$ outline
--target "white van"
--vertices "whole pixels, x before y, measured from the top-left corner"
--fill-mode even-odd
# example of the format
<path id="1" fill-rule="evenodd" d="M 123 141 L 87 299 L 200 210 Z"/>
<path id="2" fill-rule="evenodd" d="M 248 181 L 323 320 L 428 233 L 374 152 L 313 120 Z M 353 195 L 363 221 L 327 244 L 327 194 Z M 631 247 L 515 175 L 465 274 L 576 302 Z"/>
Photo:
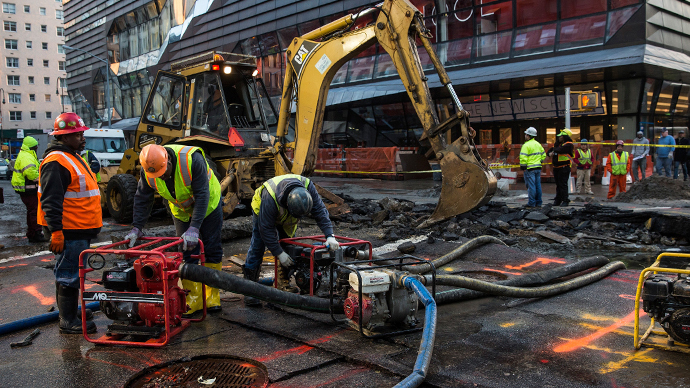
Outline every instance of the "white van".
<path id="1" fill-rule="evenodd" d="M 85 149 L 93 152 L 100 162 L 102 167 L 115 166 L 119 166 L 124 152 L 127 148 L 126 142 L 123 131 L 118 129 L 100 128 L 101 129 L 92 128 L 85 131 L 84 135 L 86 139 L 86 145 Z"/>

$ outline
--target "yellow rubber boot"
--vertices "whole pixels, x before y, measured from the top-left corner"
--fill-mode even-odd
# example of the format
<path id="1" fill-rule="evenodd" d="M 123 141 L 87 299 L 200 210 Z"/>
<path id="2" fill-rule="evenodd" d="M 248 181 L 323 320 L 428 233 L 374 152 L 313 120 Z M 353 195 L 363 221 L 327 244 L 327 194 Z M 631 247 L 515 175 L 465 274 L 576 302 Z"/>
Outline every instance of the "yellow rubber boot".
<path id="1" fill-rule="evenodd" d="M 198 311 L 203 309 L 202 290 L 202 283 L 197 282 L 193 282 L 189 280 L 182 280 L 183 289 L 189 291 L 186 296 L 186 300 L 188 308 L 189 308 L 187 312 L 183 314 L 183 317 L 189 318 L 193 314 Z"/>
<path id="2" fill-rule="evenodd" d="M 212 313 L 221 311 L 222 309 L 220 302 L 219 289 L 210 287 L 206 284 L 206 300 L 207 312 Z M 204 263 L 205 267 L 213 269 L 217 271 L 222 271 L 222 263 Z"/>

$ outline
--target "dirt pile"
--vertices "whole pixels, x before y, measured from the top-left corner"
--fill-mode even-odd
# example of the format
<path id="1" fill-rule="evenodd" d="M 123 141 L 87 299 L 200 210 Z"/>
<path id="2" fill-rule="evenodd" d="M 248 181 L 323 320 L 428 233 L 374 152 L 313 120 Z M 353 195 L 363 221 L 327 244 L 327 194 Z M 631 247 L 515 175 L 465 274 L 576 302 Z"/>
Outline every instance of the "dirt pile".
<path id="1" fill-rule="evenodd" d="M 681 180 L 675 180 L 668 178 L 654 175 L 628 187 L 627 192 L 618 194 L 613 200 L 623 202 L 629 202 L 652 199 L 673 200 L 690 200 L 690 186 L 685 182 Z"/>

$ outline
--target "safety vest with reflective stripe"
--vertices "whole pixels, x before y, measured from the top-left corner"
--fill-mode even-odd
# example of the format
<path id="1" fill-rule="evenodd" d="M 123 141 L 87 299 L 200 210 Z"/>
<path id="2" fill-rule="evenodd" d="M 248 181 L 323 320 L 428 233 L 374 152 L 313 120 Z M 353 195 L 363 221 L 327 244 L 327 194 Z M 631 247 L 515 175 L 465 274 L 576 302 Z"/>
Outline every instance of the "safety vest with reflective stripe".
<path id="1" fill-rule="evenodd" d="M 90 151 L 87 150 L 82 156 L 82 158 L 87 164 L 90 168 L 89 155 Z M 101 181 L 101 177 L 100 172 L 97 172 L 96 175 L 96 179 L 99 184 Z"/>
<path id="2" fill-rule="evenodd" d="M 27 190 L 34 190 L 38 188 L 34 181 L 38 180 L 38 175 L 39 171 L 38 168 L 39 164 L 35 152 L 30 150 L 31 151 L 22 150 L 18 155 L 14 166 L 14 170 L 11 181 L 14 190 L 19 193 L 23 193 Z"/>
<path id="3" fill-rule="evenodd" d="M 558 162 L 562 162 L 569 161 L 569 167 L 571 167 L 573 163 L 572 157 L 568 154 L 558 154 L 558 159 L 557 157 Z M 572 144 L 572 142 L 566 142 L 561 145 L 562 146 L 566 144 Z"/>
<path id="4" fill-rule="evenodd" d="M 592 164 L 591 155 L 591 150 L 584 151 L 580 149 L 577 150 L 577 151 L 579 155 L 578 156 L 579 164 L 583 165 L 588 164 Z"/>
<path id="5" fill-rule="evenodd" d="M 610 153 L 609 158 L 611 165 L 613 175 L 627 175 L 627 164 L 629 155 L 627 151 L 623 151 L 619 159 L 616 152 Z"/>
<path id="6" fill-rule="evenodd" d="M 546 157 L 543 147 L 535 139 L 531 139 L 524 143 L 520 152 L 520 166 L 526 166 L 526 169 L 541 168 L 542 162 Z"/>
<path id="7" fill-rule="evenodd" d="M 260 210 L 262 193 L 265 188 L 273 199 L 277 207 L 279 213 L 276 222 L 277 225 L 281 225 L 289 237 L 293 237 L 296 231 L 299 218 L 291 216 L 286 208 L 280 206 L 277 200 L 276 193 L 278 184 L 285 179 L 297 179 L 301 181 L 305 188 L 308 188 L 310 181 L 309 179 L 300 175 L 292 174 L 285 174 L 268 180 L 255 191 L 251 204 L 254 214 L 258 215 Z"/>
<path id="8" fill-rule="evenodd" d="M 53 151 L 48 154 L 41 164 L 41 169 L 46 163 L 57 162 L 70 172 L 71 180 L 64 195 L 62 223 L 64 230 L 81 230 L 98 228 L 102 227 L 102 218 L 100 192 L 94 175 L 79 156 L 59 151 Z M 41 183 L 39 178 L 38 193 L 38 224 L 46 226 L 45 214 L 40 203 L 42 192 Z"/>
<path id="9" fill-rule="evenodd" d="M 177 159 L 174 176 L 175 199 L 170 193 L 164 180 L 160 178 L 151 178 L 145 173 L 148 185 L 158 192 L 163 198 L 167 200 L 173 216 L 178 219 L 184 222 L 189 222 L 193 213 L 194 198 L 192 187 L 192 156 L 194 152 L 201 151 L 202 156 L 206 156 L 201 148 L 188 146 L 174 145 L 166 145 L 165 148 L 169 148 L 175 152 Z M 208 205 L 205 216 L 208 216 L 219 204 L 221 192 L 219 182 L 212 170 L 206 162 L 207 176 L 209 183 L 209 188 L 210 196 Z"/>

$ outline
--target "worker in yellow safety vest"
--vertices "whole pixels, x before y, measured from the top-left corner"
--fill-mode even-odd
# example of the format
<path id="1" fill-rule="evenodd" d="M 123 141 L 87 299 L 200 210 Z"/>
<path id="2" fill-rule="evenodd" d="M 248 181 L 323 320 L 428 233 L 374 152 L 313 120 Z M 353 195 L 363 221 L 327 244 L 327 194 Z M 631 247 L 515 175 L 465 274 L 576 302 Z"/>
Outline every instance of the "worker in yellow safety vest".
<path id="1" fill-rule="evenodd" d="M 44 236 L 42 232 L 42 228 L 37 222 L 38 198 L 37 193 L 39 174 L 39 164 L 36 153 L 38 146 L 38 141 L 30 136 L 26 136 L 23 141 L 22 146 L 15 163 L 15 169 L 12 174 L 11 183 L 15 192 L 19 194 L 22 201 L 26 208 L 26 217 L 27 229 L 26 236 L 29 242 L 38 243 L 49 241 Z"/>
<path id="2" fill-rule="evenodd" d="M 587 194 L 593 195 L 591 188 L 591 180 L 592 158 L 587 139 L 580 139 L 580 148 L 575 153 L 574 158 L 574 162 L 577 167 L 576 193 L 580 193 L 584 183 L 585 193 Z"/>
<path id="3" fill-rule="evenodd" d="M 542 207 L 542 201 L 541 178 L 542 163 L 546 156 L 542 145 L 536 141 L 537 131 L 534 127 L 530 127 L 525 132 L 525 137 L 526 141 L 523 145 L 520 151 L 520 166 L 523 171 L 523 175 L 528 192 L 528 200 L 527 207 Z"/>
<path id="4" fill-rule="evenodd" d="M 568 181 L 570 177 L 574 147 L 572 141 L 572 132 L 568 129 L 563 129 L 558 135 L 554 146 L 546 154 L 552 157 L 553 172 L 556 183 L 556 195 L 553 206 L 568 206 L 570 202 L 568 191 Z"/>
<path id="5" fill-rule="evenodd" d="M 288 269 L 294 265 L 294 260 L 281 246 L 279 240 L 285 238 L 294 237 L 300 218 L 309 215 L 315 219 L 318 226 L 326 238 L 326 244 L 330 250 L 334 251 L 339 248 L 339 244 L 335 238 L 328 212 L 318 193 L 314 184 L 309 178 L 293 174 L 287 174 L 272 178 L 256 189 L 251 205 L 253 212 L 253 228 L 251 240 L 243 270 L 244 278 L 253 281 L 258 281 L 261 265 L 266 247 L 278 261 L 276 281 L 279 289 L 286 291 L 295 291 L 289 284 Z M 245 297 L 245 306 L 261 306 L 260 301 L 251 297 Z"/>
<path id="6" fill-rule="evenodd" d="M 610 199 L 616 195 L 616 187 L 619 187 L 619 192 L 623 193 L 626 192 L 626 183 L 627 175 L 631 170 L 631 166 L 632 162 L 628 152 L 623 151 L 624 145 L 623 139 L 616 142 L 616 151 L 609 154 L 606 168 L 611 176 L 607 198 Z"/>
<path id="7" fill-rule="evenodd" d="M 177 236 L 183 239 L 183 256 L 186 263 L 198 264 L 199 260 L 191 258 L 200 253 L 199 239 L 203 242 L 205 257 L 204 266 L 218 271 L 222 270 L 222 252 L 221 233 L 223 218 L 221 191 L 219 181 L 208 164 L 203 150 L 197 147 L 174 145 L 163 146 L 152 144 L 144 147 L 139 156 L 141 167 L 141 174 L 134 199 L 133 228 L 125 238 L 129 243 L 130 248 L 135 247 L 136 241 L 144 235 L 143 230 L 149 216 L 154 197 L 156 193 L 166 200 L 172 214 Z M 186 296 L 188 310 L 184 315 L 188 317 L 203 309 L 202 284 L 182 279 L 183 288 L 189 292 Z M 209 312 L 221 311 L 219 289 L 206 286 L 206 305 Z"/>
<path id="8" fill-rule="evenodd" d="M 82 157 L 89 166 L 93 173 L 95 174 L 97 182 L 100 183 L 101 179 L 100 171 L 101 167 L 100 163 L 96 156 L 92 152 L 88 150 L 83 150 Z"/>

